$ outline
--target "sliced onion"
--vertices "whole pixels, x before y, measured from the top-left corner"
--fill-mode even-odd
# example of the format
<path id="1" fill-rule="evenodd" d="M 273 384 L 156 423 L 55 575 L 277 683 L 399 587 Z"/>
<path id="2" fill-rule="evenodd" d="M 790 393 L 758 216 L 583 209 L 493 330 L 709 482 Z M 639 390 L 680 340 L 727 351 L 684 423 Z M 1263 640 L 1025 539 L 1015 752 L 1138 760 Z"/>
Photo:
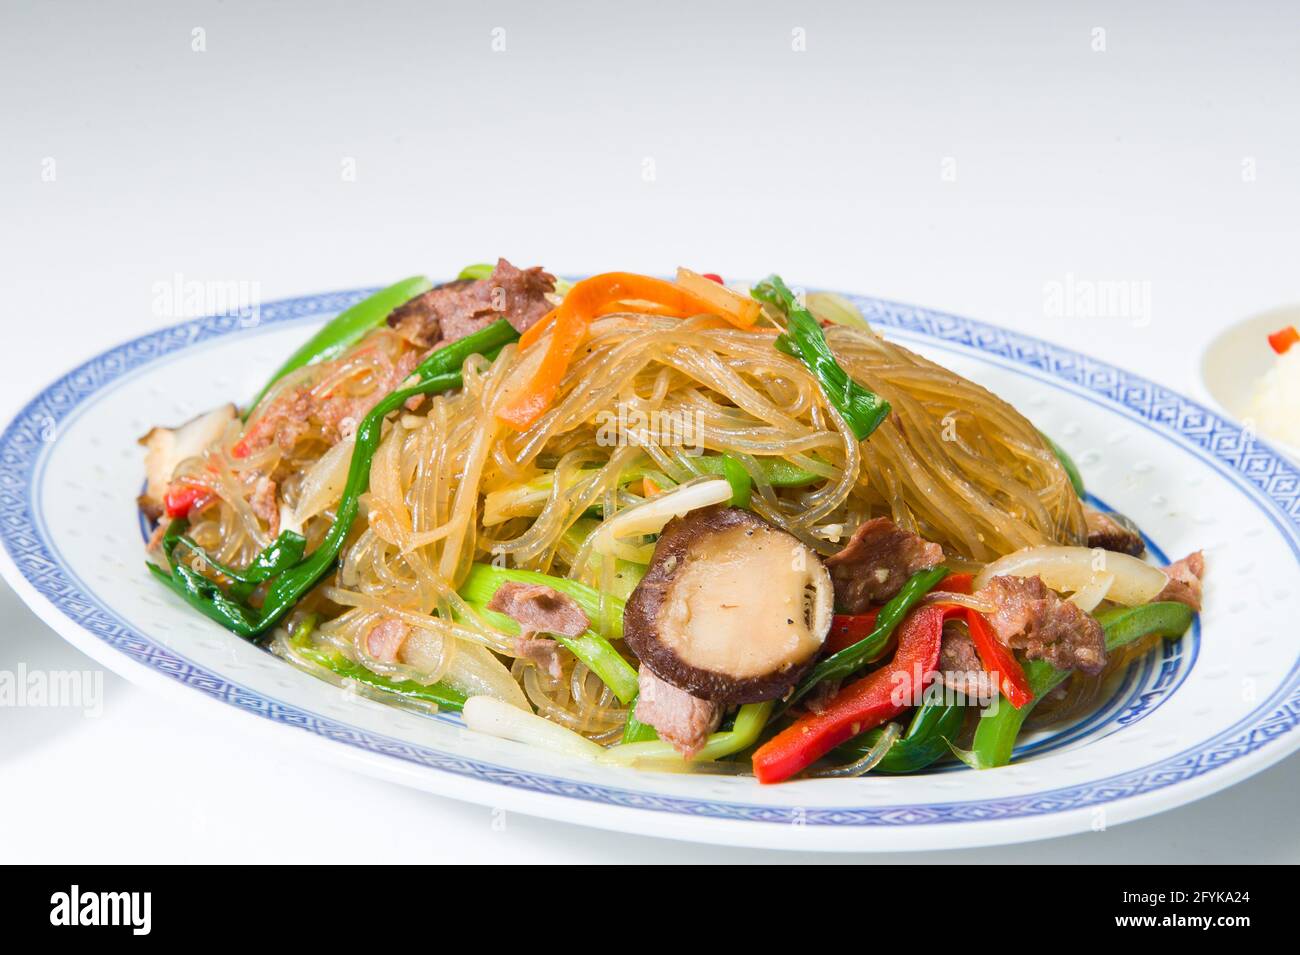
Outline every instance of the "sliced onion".
<path id="1" fill-rule="evenodd" d="M 1163 571 L 1129 555 L 1085 547 L 1039 546 L 1021 549 L 986 566 L 974 579 L 974 589 L 981 589 L 994 576 L 1040 577 L 1046 586 L 1059 592 L 1074 593 L 1082 591 L 1103 575 L 1113 575 L 1114 579 L 1104 594 L 1105 598 L 1127 606 L 1145 604 L 1155 598 L 1169 581 Z"/>
<path id="2" fill-rule="evenodd" d="M 490 696 L 514 708 L 531 712 L 522 688 L 512 677 L 508 668 L 485 647 L 459 640 L 451 661 L 442 677 L 442 681 L 467 696 Z M 412 644 L 422 632 L 416 629 L 402 649 L 412 665 L 416 665 L 415 649 Z"/>
<path id="3" fill-rule="evenodd" d="M 294 523 L 300 527 L 312 517 L 324 511 L 340 499 L 346 483 L 354 442 L 351 438 L 338 442 L 310 467 L 305 476 L 294 513 Z"/>
<path id="4" fill-rule="evenodd" d="M 898 739 L 902 731 L 900 724 L 892 722 L 885 727 L 879 740 L 859 759 L 851 763 L 808 774 L 818 778 L 835 778 L 858 777 L 868 772 L 882 760 Z"/>
<path id="5" fill-rule="evenodd" d="M 1069 601 L 1085 612 L 1091 612 L 1106 596 L 1113 584 L 1115 577 L 1114 573 L 1103 573 L 1098 575 L 1089 583 L 1069 597 Z"/>
<path id="6" fill-rule="evenodd" d="M 462 716 L 470 729 L 490 735 L 523 743 L 567 755 L 591 759 L 603 752 L 602 747 L 575 732 L 524 709 L 520 709 L 492 697 L 484 696 L 472 696 L 465 703 Z"/>
<path id="7" fill-rule="evenodd" d="M 595 533 L 592 546 L 597 553 L 612 553 L 630 560 L 637 559 L 624 552 L 631 550 L 646 558 L 641 563 L 647 562 L 648 558 L 643 552 L 653 549 L 645 545 L 631 545 L 621 542 L 628 537 L 659 533 L 669 521 L 696 509 L 726 502 L 731 499 L 733 492 L 730 484 L 725 480 L 713 478 L 703 478 L 687 482 L 666 493 L 658 495 L 619 513 L 603 523 Z"/>
<path id="8" fill-rule="evenodd" d="M 820 321 L 837 324 L 852 328 L 870 330 L 870 326 L 860 311 L 850 300 L 839 294 L 827 292 L 813 292 L 806 296 L 807 309 Z"/>

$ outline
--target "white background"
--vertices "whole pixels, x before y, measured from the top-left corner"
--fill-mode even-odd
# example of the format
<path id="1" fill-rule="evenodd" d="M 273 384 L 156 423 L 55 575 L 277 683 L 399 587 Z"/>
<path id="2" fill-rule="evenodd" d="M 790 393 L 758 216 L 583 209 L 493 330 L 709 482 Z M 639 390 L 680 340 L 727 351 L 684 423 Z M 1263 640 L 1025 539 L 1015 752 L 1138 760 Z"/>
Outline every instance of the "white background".
<path id="1" fill-rule="evenodd" d="M 1222 327 L 1261 309 L 1300 301 L 1300 11 L 1292 4 L 1140 4 L 711 4 L 662 1 L 652 4 L 509 4 L 5 3 L 0 10 L 0 274 L 3 278 L 0 404 L 10 410 L 59 372 L 119 341 L 185 317 L 157 308 L 157 283 L 238 281 L 255 285 L 262 298 L 381 283 L 418 271 L 438 277 L 500 254 L 567 274 L 622 268 L 663 274 L 679 263 L 736 277 L 780 270 L 791 282 L 873 293 L 994 321 L 1078 348 L 1205 400 L 1197 370 L 1201 349 Z M 618 836 L 511 815 L 502 828 L 490 811 L 351 776 L 105 676 L 103 716 L 37 709 L 0 710 L 0 861 L 785 861 L 796 857 Z M 1101 833 L 995 850 L 925 855 L 927 861 L 1300 861 L 1300 759 L 1291 759 L 1232 790 L 1180 810 Z M 0 590 L 0 669 L 92 667 Z M 1134 282 L 1151 307 L 1065 318 L 1048 307 L 1048 289 L 1069 283 Z M 340 839 L 354 819 L 365 837 Z"/>

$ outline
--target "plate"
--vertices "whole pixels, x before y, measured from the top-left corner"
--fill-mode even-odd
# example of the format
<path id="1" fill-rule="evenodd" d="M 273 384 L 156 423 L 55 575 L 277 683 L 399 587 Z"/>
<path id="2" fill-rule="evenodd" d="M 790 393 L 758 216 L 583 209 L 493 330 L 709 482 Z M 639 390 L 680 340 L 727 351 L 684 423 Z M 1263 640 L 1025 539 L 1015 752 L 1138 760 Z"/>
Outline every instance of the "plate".
<path id="1" fill-rule="evenodd" d="M 1247 419 L 1256 387 L 1266 372 L 1273 367 L 1275 356 L 1266 341 L 1268 335 L 1290 325 L 1300 327 L 1300 305 L 1276 308 L 1242 320 L 1216 336 L 1204 351 L 1201 363 L 1202 379 L 1207 390 L 1217 403 L 1238 421 Z M 1284 442 L 1274 442 L 1296 462 L 1300 462 L 1300 449 Z"/>
<path id="2" fill-rule="evenodd" d="M 0 568 L 15 590 L 63 637 L 126 678 L 231 714 L 232 732 L 277 733 L 286 744 L 389 780 L 499 808 L 632 833 L 750 846 L 834 850 L 936 849 L 1012 842 L 1103 828 L 1186 803 L 1250 776 L 1300 746 L 1300 675 L 1292 611 L 1300 576 L 1300 473 L 1284 456 L 1219 415 L 1150 381 L 1055 345 L 952 315 L 850 295 L 877 329 L 1002 394 L 1073 453 L 1096 500 L 1138 519 L 1156 556 L 1174 558 L 1200 546 L 1207 554 L 1206 610 L 1195 629 L 1135 666 L 1097 712 L 1078 723 L 1028 737 L 1012 766 L 982 773 L 952 766 L 919 776 L 800 781 L 765 788 L 744 777 L 633 771 L 598 766 L 471 733 L 452 715 L 424 716 L 383 706 L 309 677 L 188 609 L 144 572 L 140 523 L 132 505 L 141 483 L 141 451 L 134 440 L 155 423 L 176 423 L 216 404 L 250 395 L 285 355 L 323 321 L 373 290 L 353 290 L 269 303 L 256 316 L 219 314 L 145 335 L 93 358 L 44 389 L 9 423 L 0 438 Z"/>

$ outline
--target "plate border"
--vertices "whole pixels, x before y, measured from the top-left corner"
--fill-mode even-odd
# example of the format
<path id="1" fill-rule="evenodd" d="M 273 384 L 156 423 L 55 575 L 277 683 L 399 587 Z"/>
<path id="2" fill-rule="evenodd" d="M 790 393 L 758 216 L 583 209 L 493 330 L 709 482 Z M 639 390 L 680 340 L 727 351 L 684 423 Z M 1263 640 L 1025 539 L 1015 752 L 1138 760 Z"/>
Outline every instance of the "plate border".
<path id="1" fill-rule="evenodd" d="M 1248 772 L 1280 759 L 1300 745 L 1294 730 L 1300 719 L 1300 659 L 1274 693 L 1234 725 L 1186 750 L 1127 773 L 1070 787 L 1003 798 L 926 804 L 922 806 L 820 807 L 756 805 L 661 795 L 531 773 L 449 754 L 369 731 L 274 700 L 202 668 L 130 628 L 106 606 L 74 583 L 48 548 L 32 498 L 40 464 L 57 439 L 60 423 L 103 388 L 171 353 L 251 328 L 248 315 L 228 314 L 198 318 L 135 338 L 92 358 L 41 391 L 9 422 L 0 438 L 0 533 L 6 553 L 5 577 L 17 576 L 61 615 L 104 644 L 161 675 L 249 713 L 366 751 L 484 782 L 637 811 L 649 810 L 701 819 L 834 827 L 908 827 L 1039 818 L 1135 799 L 1230 767 L 1268 747 L 1271 752 Z M 1280 530 L 1300 557 L 1300 472 L 1282 455 L 1229 421 L 1171 390 L 1060 346 L 969 319 L 874 298 L 850 296 L 873 324 L 936 340 L 954 350 L 979 352 L 1036 370 L 1052 384 L 1064 384 L 1101 405 L 1119 409 L 1232 477 Z M 271 326 L 337 312 L 374 290 L 358 289 L 281 300 L 262 305 L 257 326 Z"/>

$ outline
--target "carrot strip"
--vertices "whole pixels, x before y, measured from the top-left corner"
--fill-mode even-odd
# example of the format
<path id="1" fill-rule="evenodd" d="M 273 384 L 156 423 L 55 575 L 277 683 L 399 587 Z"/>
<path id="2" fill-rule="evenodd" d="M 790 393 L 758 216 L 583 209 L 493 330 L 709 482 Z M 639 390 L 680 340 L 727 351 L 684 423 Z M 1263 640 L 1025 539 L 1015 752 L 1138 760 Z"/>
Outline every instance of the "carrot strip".
<path id="1" fill-rule="evenodd" d="M 633 273 L 613 272 L 594 276 L 575 284 L 558 307 L 525 332 L 520 341 L 521 350 L 535 345 L 549 330 L 550 336 L 546 354 L 528 385 L 497 413 L 498 419 L 517 430 L 523 430 L 540 417 L 553 401 L 575 354 L 585 339 L 590 323 L 603 309 L 620 302 L 646 302 L 658 314 L 686 317 L 698 314 L 720 315 L 739 327 L 748 327 L 757 317 L 757 308 L 749 308 L 745 299 L 736 295 L 737 307 L 733 310 L 723 307 L 726 303 L 711 296 L 706 299 L 672 282 Z"/>

